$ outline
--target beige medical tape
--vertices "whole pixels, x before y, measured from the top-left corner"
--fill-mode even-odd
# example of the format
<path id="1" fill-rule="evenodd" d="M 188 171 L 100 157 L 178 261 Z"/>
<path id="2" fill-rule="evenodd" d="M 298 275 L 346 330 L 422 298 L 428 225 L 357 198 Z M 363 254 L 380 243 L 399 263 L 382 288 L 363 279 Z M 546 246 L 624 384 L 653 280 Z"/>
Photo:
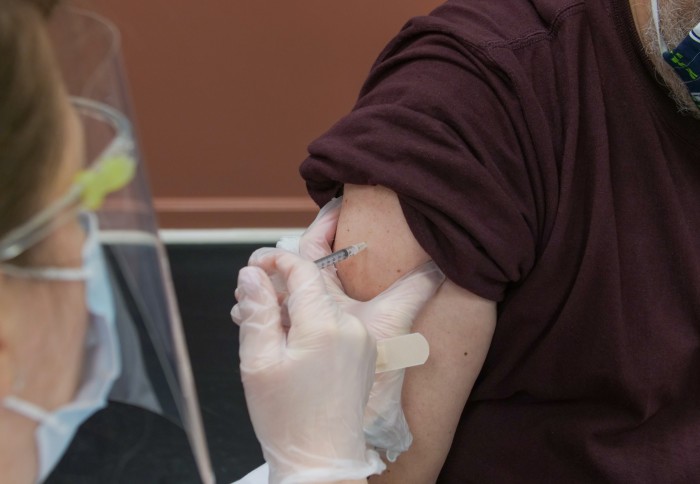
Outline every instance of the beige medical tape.
<path id="1" fill-rule="evenodd" d="M 421 365 L 426 362 L 429 355 L 429 345 L 426 339 L 420 333 L 411 333 L 411 334 L 380 340 L 377 343 L 377 356 L 375 372 L 378 373 Z"/>

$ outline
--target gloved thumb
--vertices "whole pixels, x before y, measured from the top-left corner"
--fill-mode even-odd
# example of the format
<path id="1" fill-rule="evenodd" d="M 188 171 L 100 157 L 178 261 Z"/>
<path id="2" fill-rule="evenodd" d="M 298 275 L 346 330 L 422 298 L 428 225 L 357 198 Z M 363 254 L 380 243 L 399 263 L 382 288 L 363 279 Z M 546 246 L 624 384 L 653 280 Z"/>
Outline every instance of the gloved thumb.
<path id="1" fill-rule="evenodd" d="M 328 330 L 328 325 L 336 325 L 343 320 L 338 307 L 332 300 L 328 293 L 320 271 L 313 262 L 304 259 L 297 255 L 278 249 L 274 249 L 258 253 L 255 257 L 251 257 L 251 263 L 261 267 L 268 274 L 272 274 L 282 282 L 289 296 L 286 302 L 292 323 L 288 333 L 287 346 L 290 350 L 296 346 L 304 346 L 316 335 Z"/>
<path id="2" fill-rule="evenodd" d="M 402 335 L 409 332 L 416 317 L 425 304 L 434 294 L 446 278 L 434 262 L 430 261 L 418 267 L 405 275 L 373 299 L 365 302 L 350 302 L 344 309 L 365 322 L 368 328 L 375 338 L 380 339 Z"/>

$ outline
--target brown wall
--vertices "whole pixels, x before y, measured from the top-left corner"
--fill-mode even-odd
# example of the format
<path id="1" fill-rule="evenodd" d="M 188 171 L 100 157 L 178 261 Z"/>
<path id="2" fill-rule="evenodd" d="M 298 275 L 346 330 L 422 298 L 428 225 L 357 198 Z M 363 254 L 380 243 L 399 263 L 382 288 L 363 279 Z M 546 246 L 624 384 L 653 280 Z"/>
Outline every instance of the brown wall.
<path id="1" fill-rule="evenodd" d="M 410 17 L 427 13 L 438 4 L 439 0 L 353 0 L 349 1 L 313 0 L 96 0 L 93 4 L 115 22 L 122 32 L 124 56 L 135 109 L 137 126 L 162 227 L 282 227 L 307 226 L 317 209 L 308 198 L 297 168 L 306 153 L 306 145 L 351 108 L 362 83 L 379 51 Z"/>

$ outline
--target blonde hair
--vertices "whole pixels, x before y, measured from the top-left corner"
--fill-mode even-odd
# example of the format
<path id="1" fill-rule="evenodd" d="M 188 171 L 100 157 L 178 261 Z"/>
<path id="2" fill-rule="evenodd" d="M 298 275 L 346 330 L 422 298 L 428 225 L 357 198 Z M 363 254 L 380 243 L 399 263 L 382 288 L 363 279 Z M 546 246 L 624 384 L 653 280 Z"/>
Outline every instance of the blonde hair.
<path id="1" fill-rule="evenodd" d="M 65 115 L 63 105 L 64 96 L 60 73 L 56 64 L 46 28 L 47 20 L 57 0 L 0 0 L 0 237 L 23 222 L 40 209 L 41 197 L 48 187 L 58 168 L 63 145 Z"/>

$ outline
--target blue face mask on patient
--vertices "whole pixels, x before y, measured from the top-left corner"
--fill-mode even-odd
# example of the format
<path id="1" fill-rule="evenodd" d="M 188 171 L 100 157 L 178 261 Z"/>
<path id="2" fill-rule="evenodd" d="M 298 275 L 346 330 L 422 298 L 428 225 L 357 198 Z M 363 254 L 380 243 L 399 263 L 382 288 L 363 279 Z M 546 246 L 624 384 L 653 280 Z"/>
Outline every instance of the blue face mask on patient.
<path id="1" fill-rule="evenodd" d="M 665 60 L 682 80 L 688 89 L 693 100 L 698 108 L 700 108 L 700 23 L 698 23 L 678 45 L 675 49 L 669 49 L 660 32 L 658 7 L 657 0 L 651 0 L 651 11 L 655 26 L 658 38 L 660 52 Z"/>
<path id="2" fill-rule="evenodd" d="M 121 369 L 119 344 L 115 326 L 115 309 L 106 265 L 98 238 L 97 220 L 94 213 L 82 212 L 79 216 L 87 234 L 82 253 L 83 262 L 81 268 L 26 268 L 2 263 L 0 270 L 9 276 L 57 281 L 85 281 L 86 291 L 86 305 L 89 312 L 90 322 L 86 337 L 82 382 L 73 400 L 58 409 L 48 411 L 16 396 L 7 396 L 3 401 L 4 407 L 38 423 L 35 438 L 39 461 L 37 482 L 43 481 L 60 460 L 81 424 L 97 411 L 105 407 L 108 394 Z"/>

